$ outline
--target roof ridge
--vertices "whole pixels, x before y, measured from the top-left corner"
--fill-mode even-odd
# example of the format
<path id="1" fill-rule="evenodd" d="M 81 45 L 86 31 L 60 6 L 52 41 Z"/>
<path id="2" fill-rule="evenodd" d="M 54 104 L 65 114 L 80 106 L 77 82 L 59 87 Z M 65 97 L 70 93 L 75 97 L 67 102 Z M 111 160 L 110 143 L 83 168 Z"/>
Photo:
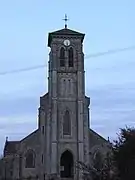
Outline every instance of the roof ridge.
<path id="1" fill-rule="evenodd" d="M 37 129 L 33 131 L 29 134 L 20 140 L 20 142 L 21 142 L 33 135 L 40 130 L 38 129 Z"/>
<path id="2" fill-rule="evenodd" d="M 17 141 L 11 141 L 13 140 L 9 141 L 11 140 L 7 141 L 8 142 L 12 143 L 11 142 L 13 143 L 14 142 L 21 142 L 19 140 Z"/>
<path id="3" fill-rule="evenodd" d="M 63 31 L 68 32 L 68 31 L 78 34 L 84 34 L 77 31 L 67 28 L 64 28 L 62 29 L 51 32 L 52 33 L 62 32 Z"/>
<path id="4" fill-rule="evenodd" d="M 89 131 L 93 132 L 95 134 L 103 140 L 107 142 L 108 142 L 107 139 L 102 136 L 95 131 L 93 129 L 89 128 Z"/>

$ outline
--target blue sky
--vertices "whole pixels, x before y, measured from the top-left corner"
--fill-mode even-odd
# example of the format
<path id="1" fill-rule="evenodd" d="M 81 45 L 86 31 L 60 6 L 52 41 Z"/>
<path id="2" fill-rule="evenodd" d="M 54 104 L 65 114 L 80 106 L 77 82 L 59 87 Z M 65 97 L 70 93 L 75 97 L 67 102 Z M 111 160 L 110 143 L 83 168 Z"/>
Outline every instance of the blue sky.
<path id="1" fill-rule="evenodd" d="M 135 27 L 134 23 L 135 15 L 135 2 L 132 0 L 115 0 L 111 1 L 105 0 L 85 0 L 81 1 L 47 0 L 0 0 L 0 73 L 7 71 L 45 64 L 47 66 L 49 48 L 47 46 L 47 40 L 48 32 L 63 28 L 64 26 L 63 18 L 65 13 L 67 13 L 69 17 L 68 27 L 72 29 L 77 30 L 86 34 L 84 44 L 84 52 L 86 56 L 90 54 L 107 51 L 107 50 L 112 49 L 123 48 L 135 45 Z M 116 138 L 116 132 L 118 132 L 119 128 L 127 125 L 134 126 L 135 112 L 135 74 L 134 70 L 135 64 L 135 50 L 131 51 L 127 51 L 115 54 L 85 59 L 86 81 L 86 94 L 91 97 L 91 127 L 106 138 L 108 135 L 112 139 Z M 39 106 L 39 97 L 47 92 L 47 67 L 34 70 L 33 71 L 10 74 L 0 75 L 0 84 L 1 82 L 0 94 L 0 153 L 3 147 L 6 135 L 11 140 L 17 140 L 25 136 L 37 127 L 37 110 Z"/>

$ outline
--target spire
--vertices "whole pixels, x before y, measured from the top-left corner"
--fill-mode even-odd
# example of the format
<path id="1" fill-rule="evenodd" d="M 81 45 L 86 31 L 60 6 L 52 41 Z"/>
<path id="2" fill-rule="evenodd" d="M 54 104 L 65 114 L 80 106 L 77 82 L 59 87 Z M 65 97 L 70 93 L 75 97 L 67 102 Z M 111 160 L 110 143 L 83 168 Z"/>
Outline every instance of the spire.
<path id="1" fill-rule="evenodd" d="M 69 19 L 68 20 L 66 13 L 65 16 L 63 20 L 65 21 L 65 29 L 67 29 L 67 22 Z"/>
<path id="2" fill-rule="evenodd" d="M 6 143 L 8 141 L 8 137 L 6 137 Z"/>

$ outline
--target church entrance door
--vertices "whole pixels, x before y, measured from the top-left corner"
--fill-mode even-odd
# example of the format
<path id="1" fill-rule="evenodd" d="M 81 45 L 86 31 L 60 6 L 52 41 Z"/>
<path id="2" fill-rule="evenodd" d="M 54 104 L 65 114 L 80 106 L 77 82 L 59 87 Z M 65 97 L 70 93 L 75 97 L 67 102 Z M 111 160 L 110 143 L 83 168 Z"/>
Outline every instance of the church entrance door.
<path id="1" fill-rule="evenodd" d="M 61 156 L 60 163 L 61 169 L 62 167 L 61 171 L 60 176 L 61 174 L 61 178 L 72 178 L 73 176 L 73 157 L 72 153 L 67 150 L 68 151 L 65 151 Z"/>

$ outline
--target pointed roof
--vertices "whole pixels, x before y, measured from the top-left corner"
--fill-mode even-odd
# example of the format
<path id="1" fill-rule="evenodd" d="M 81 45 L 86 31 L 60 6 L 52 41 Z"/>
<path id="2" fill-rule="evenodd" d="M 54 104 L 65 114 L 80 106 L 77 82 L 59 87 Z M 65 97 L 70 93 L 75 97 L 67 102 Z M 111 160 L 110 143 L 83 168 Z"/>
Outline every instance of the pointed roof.
<path id="1" fill-rule="evenodd" d="M 85 34 L 79 32 L 66 28 L 63 29 L 49 33 L 48 38 L 48 46 L 50 47 L 51 42 L 53 37 L 56 36 L 75 36 L 80 37 L 82 42 L 83 42 L 83 41 Z"/>

